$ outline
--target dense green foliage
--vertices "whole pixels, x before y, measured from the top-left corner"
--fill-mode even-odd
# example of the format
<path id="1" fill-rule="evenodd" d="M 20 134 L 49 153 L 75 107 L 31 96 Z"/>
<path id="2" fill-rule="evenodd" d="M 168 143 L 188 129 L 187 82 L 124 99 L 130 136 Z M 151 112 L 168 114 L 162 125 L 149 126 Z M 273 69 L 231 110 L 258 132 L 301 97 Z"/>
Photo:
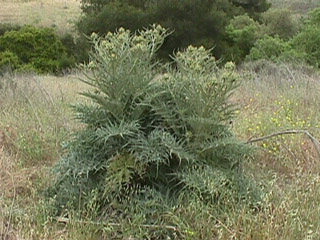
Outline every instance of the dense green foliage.
<path id="1" fill-rule="evenodd" d="M 305 21 L 305 22 L 307 25 L 311 25 L 318 26 L 319 28 L 320 22 L 320 8 L 315 8 L 315 9 L 311 11 L 308 13 L 308 17 Z"/>
<path id="2" fill-rule="evenodd" d="M 70 66 L 72 64 L 73 60 L 68 56 L 65 48 L 58 37 L 54 34 L 53 29 L 45 28 L 38 28 L 30 26 L 25 26 L 20 29 L 5 32 L 3 36 L 0 37 L 0 51 L 5 59 L 1 59 L 1 63 L 6 62 L 12 64 L 11 67 L 16 68 L 19 70 L 24 69 L 32 70 L 41 73 L 53 73 Z M 18 57 L 19 61 L 15 61 L 13 65 L 11 61 L 12 56 Z"/>
<path id="3" fill-rule="evenodd" d="M 310 12 L 308 17 L 305 21 L 305 23 L 302 29 L 292 40 L 292 44 L 295 49 L 301 54 L 305 56 L 306 62 L 317 67 L 320 67 L 320 47 L 319 49 L 320 43 L 320 7 Z"/>
<path id="4" fill-rule="evenodd" d="M 291 13 L 287 10 L 279 9 L 273 9 L 263 14 L 263 19 L 262 24 L 258 22 L 246 15 L 238 16 L 234 17 L 226 28 L 226 32 L 229 46 L 229 51 L 226 55 L 226 59 L 231 59 L 238 63 L 244 60 L 248 61 L 264 59 L 270 60 L 276 62 L 298 61 L 307 63 L 316 67 L 320 67 L 320 54 L 319 50 L 320 38 L 320 8 L 312 10 L 306 19 L 299 24 L 293 20 Z"/>
<path id="5" fill-rule="evenodd" d="M 295 35 L 296 35 L 299 27 L 299 25 L 296 20 L 294 20 L 293 16 L 290 10 L 286 9 L 269 9 L 268 11 L 262 14 L 263 24 L 263 33 L 273 37 L 277 35 L 282 39 L 288 40 L 289 39 Z"/>
<path id="6" fill-rule="evenodd" d="M 17 55 L 13 53 L 10 51 L 2 51 L 4 52 L 0 52 L 0 72 L 5 71 L 8 69 L 6 68 L 11 68 L 16 69 L 20 67 L 21 66 L 20 61 Z"/>
<path id="7" fill-rule="evenodd" d="M 229 48 L 224 57 L 237 63 L 240 63 L 244 60 L 256 60 L 260 59 L 277 60 L 290 60 L 298 58 L 302 59 L 302 56 L 297 56 L 297 54 L 292 48 L 288 40 L 298 32 L 298 24 L 294 21 L 290 11 L 282 9 L 271 9 L 262 14 L 262 20 L 259 22 L 250 17 L 246 14 L 237 16 L 230 20 L 229 24 L 225 28 Z M 293 57 L 289 57 L 292 53 Z"/>
<path id="8" fill-rule="evenodd" d="M 137 0 L 133 1 L 125 0 L 82 0 L 81 2 L 84 15 L 78 24 L 78 29 L 83 33 L 89 35 L 93 32 L 104 34 L 110 31 L 114 32 L 117 28 L 122 27 L 135 31 L 156 23 L 161 25 L 173 32 L 166 40 L 158 53 L 162 58 L 166 58 L 174 52 L 187 47 L 191 44 L 197 46 L 203 46 L 207 48 L 214 47 L 213 52 L 216 57 L 220 57 L 225 54 L 226 45 L 224 28 L 232 17 L 247 12 L 252 18 L 257 18 L 258 14 L 268 9 L 269 6 L 265 0 L 254 1 L 222 0 L 215 1 L 211 0 L 157 0 Z"/>
<path id="9" fill-rule="evenodd" d="M 245 57 L 247 55 L 248 55 L 256 40 L 259 39 L 261 30 L 260 29 L 261 27 L 258 22 L 251 18 L 247 15 L 242 15 L 234 17 L 229 24 L 226 28 L 226 33 L 229 45 L 228 51 L 226 54 L 226 56 L 237 63 L 241 62 Z"/>
<path id="10" fill-rule="evenodd" d="M 167 33 L 162 27 L 156 26 L 148 30 L 143 31 L 133 36 L 122 28 L 116 33 L 109 33 L 102 39 L 93 34 L 94 51 L 91 55 L 91 60 L 85 67 L 89 75 L 83 81 L 92 86 L 92 90 L 82 94 L 91 100 L 91 104 L 75 105 L 77 117 L 85 127 L 75 134 L 73 139 L 66 146 L 66 153 L 55 168 L 57 176 L 56 181 L 51 190 L 52 195 L 60 208 L 64 206 L 86 209 L 94 203 L 94 212 L 99 215 L 109 213 L 102 217 L 116 222 L 122 217 L 131 218 L 140 214 L 144 215 L 139 221 L 145 224 L 157 224 L 167 220 L 170 225 L 173 217 L 164 221 L 165 212 L 170 204 L 178 204 L 179 199 L 189 201 L 194 198 L 206 204 L 220 206 L 249 201 L 254 196 L 251 188 L 241 171 L 241 163 L 250 151 L 248 147 L 235 139 L 229 127 L 229 122 L 233 115 L 234 108 L 228 101 L 230 95 L 237 85 L 239 79 L 234 71 L 234 65 L 230 62 L 222 68 L 217 67 L 215 60 L 205 48 L 188 47 L 185 52 L 179 52 L 174 56 L 175 67 L 159 65 L 154 59 L 155 54 L 162 44 Z"/>
<path id="11" fill-rule="evenodd" d="M 285 55 L 292 50 L 292 49 L 289 43 L 281 39 L 277 36 L 273 37 L 266 35 L 264 37 L 256 41 L 253 47 L 251 48 L 250 53 L 246 58 L 248 60 L 254 60 L 265 59 L 275 61 L 279 59 Z"/>

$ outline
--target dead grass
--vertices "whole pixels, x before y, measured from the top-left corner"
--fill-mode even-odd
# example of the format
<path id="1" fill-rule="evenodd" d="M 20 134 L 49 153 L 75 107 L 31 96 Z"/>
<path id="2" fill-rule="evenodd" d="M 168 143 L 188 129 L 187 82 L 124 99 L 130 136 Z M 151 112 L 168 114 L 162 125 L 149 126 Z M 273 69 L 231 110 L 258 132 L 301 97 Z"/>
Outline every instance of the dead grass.
<path id="1" fill-rule="evenodd" d="M 320 7 L 320 2 L 317 0 L 268 0 L 270 1 L 267 1 L 271 3 L 273 8 L 287 8 L 293 12 L 294 13 L 298 14 L 299 16 L 307 14 L 308 12 L 309 11 L 315 8 Z"/>
<path id="2" fill-rule="evenodd" d="M 42 166 L 42 167 L 49 166 L 57 159 L 52 155 L 59 156 L 61 137 L 65 136 L 65 132 L 70 132 L 79 127 L 72 119 L 73 114 L 70 109 L 70 105 L 79 102 L 83 99 L 78 93 L 86 89 L 83 83 L 78 80 L 79 75 L 72 75 L 64 77 L 44 76 L 37 76 L 30 74 L 24 75 L 6 76 L 8 83 L 4 85 L 0 92 L 2 102 L 0 102 L 0 175 L 0 192 L 5 194 L 8 197 L 12 197 L 13 189 L 18 193 L 24 193 L 29 194 L 29 186 L 25 183 L 31 183 L 36 179 L 40 172 L 37 167 Z M 35 150 L 43 148 L 48 151 L 51 149 L 50 156 L 42 162 L 37 162 L 30 158 L 31 164 L 26 167 L 22 164 L 21 159 L 25 157 L 25 154 L 29 154 L 29 157 L 47 156 L 46 153 L 38 155 Z M 32 139 L 37 142 L 28 142 L 22 141 L 22 139 Z M 36 148 L 23 154 L 23 150 L 28 148 Z M 45 144 L 44 141 L 51 141 L 51 144 Z M 37 136 L 37 138 L 27 138 L 31 136 Z"/>
<path id="3" fill-rule="evenodd" d="M 85 101 L 78 93 L 88 88 L 78 80 L 81 74 L 68 75 L 63 77 L 45 76 L 40 76 L 32 74 L 17 74 L 15 75 L 7 75 L 1 78 L 2 86 L 0 90 L 0 203 L 0 239 L 12 240 L 17 239 L 55 239 L 60 238 L 59 225 L 55 231 L 48 231 L 41 227 L 45 220 L 37 217 L 43 210 L 40 203 L 42 192 L 50 182 L 50 168 L 57 160 L 61 153 L 61 142 L 66 139 L 68 134 L 80 127 L 73 119 L 73 115 L 69 104 Z"/>
<path id="4" fill-rule="evenodd" d="M 81 13 L 80 6 L 80 2 L 77 0 L 0 0 L 0 23 L 9 23 L 21 25 L 28 24 L 36 26 L 47 27 L 51 27 L 55 28 L 58 34 L 61 34 L 73 32 L 74 24 L 77 20 Z"/>
<path id="5" fill-rule="evenodd" d="M 320 182 L 319 175 L 320 169 L 319 158 L 314 146 L 309 139 L 303 136 L 292 135 L 279 137 L 256 143 L 257 153 L 256 158 L 246 164 L 245 170 L 265 188 L 266 196 L 263 209 L 257 214 L 251 215 L 247 212 L 230 218 L 233 223 L 230 227 L 241 229 L 242 234 L 239 239 L 281 239 L 285 240 L 298 239 L 320 239 L 320 208 L 316 203 L 320 201 Z M 245 81 L 236 92 L 234 101 L 240 103 L 239 115 L 235 121 L 234 130 L 239 137 L 246 140 L 252 137 L 264 136 L 274 132 L 289 129 L 301 129 L 309 131 L 319 140 L 320 136 L 320 117 L 318 109 L 320 108 L 320 72 L 298 64 L 274 64 L 263 61 L 256 63 L 251 63 L 245 67 Z"/>
<path id="6" fill-rule="evenodd" d="M 236 93 L 235 100 L 240 103 L 240 107 L 239 114 L 235 122 L 235 131 L 239 137 L 245 140 L 268 135 L 277 132 L 287 130 L 305 130 L 311 132 L 319 141 L 320 137 L 320 117 L 318 109 L 320 108 L 320 73 L 307 67 L 297 64 L 293 65 L 287 64 L 276 64 L 263 61 L 256 63 L 250 63 L 246 68 L 246 74 L 247 78 Z M 278 179 L 282 179 L 283 188 L 287 188 L 288 183 L 297 181 L 298 174 L 310 174 L 316 176 L 320 172 L 319 157 L 315 148 L 310 139 L 302 135 L 288 135 L 277 137 L 256 143 L 259 153 L 254 163 L 247 166 L 249 168 L 254 168 L 253 172 L 260 173 L 262 171 L 257 171 L 257 167 L 276 175 Z"/>

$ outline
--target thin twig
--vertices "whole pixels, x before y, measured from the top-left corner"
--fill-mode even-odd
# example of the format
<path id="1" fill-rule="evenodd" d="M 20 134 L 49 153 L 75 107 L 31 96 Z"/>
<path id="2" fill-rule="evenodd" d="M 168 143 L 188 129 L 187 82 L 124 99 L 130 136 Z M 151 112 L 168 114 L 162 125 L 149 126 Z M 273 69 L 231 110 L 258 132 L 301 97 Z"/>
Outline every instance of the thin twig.
<path id="1" fill-rule="evenodd" d="M 262 137 L 251 139 L 250 139 L 245 143 L 250 144 L 256 142 L 261 141 L 274 137 L 282 135 L 297 134 L 304 134 L 308 136 L 311 140 L 314 145 L 320 159 L 320 144 L 318 140 L 307 131 L 305 130 L 286 130 L 284 131 L 276 132 L 269 135 L 264 136 Z"/>

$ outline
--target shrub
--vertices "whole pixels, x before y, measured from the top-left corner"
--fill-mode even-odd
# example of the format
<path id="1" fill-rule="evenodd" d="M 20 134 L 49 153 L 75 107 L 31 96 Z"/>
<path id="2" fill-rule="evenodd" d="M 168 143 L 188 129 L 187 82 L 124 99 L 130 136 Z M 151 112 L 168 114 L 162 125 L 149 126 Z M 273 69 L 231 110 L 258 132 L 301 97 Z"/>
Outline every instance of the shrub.
<path id="1" fill-rule="evenodd" d="M 167 213 L 170 204 L 178 204 L 179 196 L 195 197 L 207 204 L 217 204 L 226 205 L 230 203 L 246 201 L 252 196 L 252 189 L 246 184 L 240 169 L 240 164 L 246 157 L 249 152 L 248 147 L 234 139 L 229 127 L 229 122 L 233 115 L 233 108 L 227 99 L 238 84 L 238 78 L 234 71 L 234 64 L 228 63 L 224 68 L 218 68 L 215 59 L 203 48 L 188 47 L 186 51 L 177 53 L 174 58 L 176 67 L 159 65 L 154 59 L 155 54 L 162 44 L 167 33 L 161 26 L 155 26 L 134 36 L 122 28 L 117 33 L 110 33 L 101 38 L 94 34 L 92 38 L 94 50 L 91 55 L 91 60 L 85 67 L 89 75 L 83 81 L 92 86 L 92 90 L 82 94 L 90 99 L 93 103 L 74 106 L 77 118 L 84 124 L 84 128 L 75 134 L 73 139 L 66 144 L 66 153 L 55 168 L 56 180 L 50 191 L 59 207 L 67 206 L 85 210 L 93 206 L 95 215 L 113 221 L 121 221 L 121 218 L 130 219 L 130 223 L 155 224 L 172 223 Z M 165 74 L 158 73 L 165 70 Z"/>
<path id="2" fill-rule="evenodd" d="M 30 65 L 36 71 L 40 73 L 53 72 L 58 71 L 62 69 L 62 61 L 67 58 L 66 50 L 59 39 L 54 33 L 52 29 L 45 28 L 41 29 L 30 26 L 26 26 L 17 31 L 7 31 L 4 35 L 0 37 L 0 51 L 9 51 L 15 54 L 23 65 Z"/>
<path id="3" fill-rule="evenodd" d="M 7 51 L 0 52 L 0 72 L 6 70 L 6 68 L 15 69 L 16 69 L 20 67 L 20 61 L 17 55 L 11 52 L 6 50 Z"/>
<path id="4" fill-rule="evenodd" d="M 104 5 L 102 8 L 97 14 L 92 15 L 88 15 L 86 19 L 82 19 L 79 24 L 80 30 L 85 33 L 89 34 L 91 32 L 98 32 L 103 33 L 105 29 L 109 30 L 113 29 L 113 30 L 123 26 L 125 26 L 131 29 L 138 29 L 141 27 L 146 27 L 147 18 L 147 14 L 143 11 L 129 4 L 125 4 L 117 1 Z M 107 26 L 104 25 L 107 23 Z M 90 29 L 90 31 L 87 30 Z"/>
<path id="5" fill-rule="evenodd" d="M 226 33 L 230 46 L 230 51 L 227 55 L 227 59 L 231 59 L 237 63 L 241 62 L 245 57 L 245 56 L 249 54 L 250 50 L 260 35 L 260 27 L 259 23 L 254 20 L 247 15 L 241 15 L 235 17 L 231 20 L 229 24 L 226 28 Z"/>
<path id="6" fill-rule="evenodd" d="M 63 69 L 75 66 L 76 63 L 80 63 L 87 62 L 88 60 L 88 55 L 87 51 L 90 47 L 90 42 L 86 39 L 82 37 L 77 36 L 73 36 L 72 34 L 67 33 L 59 37 L 63 45 L 66 50 L 66 58 L 62 59 L 62 63 L 60 64 L 62 68 Z"/>
<path id="7" fill-rule="evenodd" d="M 305 26 L 301 32 L 296 36 L 293 38 L 292 42 L 291 42 L 295 49 L 302 55 L 304 55 L 306 62 L 313 66 L 320 67 L 320 47 L 319 49 L 320 43 L 320 27 L 316 27 L 311 25 L 309 26 Z"/>
<path id="8" fill-rule="evenodd" d="M 292 47 L 289 42 L 287 42 L 281 39 L 277 36 L 273 37 L 266 35 L 264 37 L 256 41 L 256 42 L 250 51 L 249 55 L 247 55 L 246 60 L 254 60 L 265 59 L 277 62 L 278 61 L 289 61 L 304 60 L 304 55 L 299 53 L 293 48 Z"/>
<path id="9" fill-rule="evenodd" d="M 310 25 L 314 25 L 319 27 L 320 25 L 320 7 L 318 8 L 316 8 L 312 10 L 308 13 L 308 17 L 305 21 L 305 24 Z"/>
<path id="10" fill-rule="evenodd" d="M 264 29 L 263 27 L 263 32 L 268 35 L 271 36 L 275 37 L 277 35 L 282 39 L 287 40 L 294 36 L 298 31 L 299 27 L 299 25 L 297 21 L 295 21 L 290 10 L 286 9 L 269 9 L 268 11 L 262 14 L 263 23 Z"/>
<path id="11" fill-rule="evenodd" d="M 319 49 L 320 43 L 320 7 L 310 12 L 308 18 L 305 23 L 301 31 L 292 39 L 291 43 L 296 50 L 302 55 L 304 55 L 306 62 L 313 66 L 320 67 L 320 47 Z"/>
<path id="12" fill-rule="evenodd" d="M 282 40 L 277 34 L 274 37 L 266 35 L 255 43 L 249 54 L 245 59 L 250 60 L 266 59 L 274 61 L 297 61 L 307 63 L 313 66 L 320 67 L 320 52 L 319 48 L 320 42 L 320 7 L 310 12 L 307 19 L 304 20 L 304 24 L 301 29 L 299 33 L 293 37 L 288 41 Z M 282 21 L 276 20 L 280 23 Z"/>

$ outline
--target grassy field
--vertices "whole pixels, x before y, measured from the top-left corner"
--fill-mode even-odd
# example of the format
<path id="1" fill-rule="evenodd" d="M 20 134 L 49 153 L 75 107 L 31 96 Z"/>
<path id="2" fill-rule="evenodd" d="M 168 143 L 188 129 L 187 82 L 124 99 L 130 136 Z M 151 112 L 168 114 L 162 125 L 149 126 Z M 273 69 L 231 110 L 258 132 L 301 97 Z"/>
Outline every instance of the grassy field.
<path id="1" fill-rule="evenodd" d="M 78 0 L 0 0 L 0 23 L 9 23 L 21 25 L 28 24 L 36 26 L 47 27 L 52 27 L 56 29 L 57 33 L 61 34 L 73 32 L 74 30 L 74 24 L 77 20 L 81 13 L 80 8 L 80 4 Z"/>
<path id="2" fill-rule="evenodd" d="M 110 226 L 99 225 L 86 221 L 72 220 L 66 223 L 60 223 L 49 217 L 48 205 L 42 201 L 43 191 L 51 182 L 50 168 L 60 157 L 62 153 L 61 144 L 70 137 L 73 131 L 82 127 L 74 120 L 70 105 L 86 100 L 78 94 L 88 88 L 77 79 L 82 77 L 81 72 L 60 77 L 29 74 L 8 74 L 0 78 L 0 239 L 10 240 L 55 239 L 108 239 L 114 229 Z M 215 217 L 207 218 L 200 214 L 196 216 L 191 214 L 194 208 L 176 210 L 194 224 L 188 227 L 196 229 L 202 234 L 214 233 L 217 239 L 265 240 L 320 239 L 320 158 L 312 141 L 304 133 L 278 136 L 254 143 L 257 148 L 256 157 L 245 164 L 244 168 L 247 174 L 254 179 L 265 193 L 264 204 L 258 212 L 248 208 L 232 209 Z M 320 139 L 320 72 L 302 65 L 276 64 L 263 62 L 251 63 L 239 70 L 243 77 L 241 85 L 235 92 L 232 100 L 240 106 L 232 128 L 237 136 L 244 141 L 284 130 L 305 130 L 318 140 Z M 79 15 L 79 3 L 75 1 L 18 1 L 0 0 L 0 22 L 25 23 L 48 26 L 57 25 L 57 31 L 62 33 L 72 29 L 72 23 Z M 187 239 L 197 239 L 190 232 Z M 274 4 L 280 4 L 279 0 L 274 0 Z M 318 1 L 309 1 L 316 5 Z"/>
<path id="3" fill-rule="evenodd" d="M 294 13 L 301 14 L 305 14 L 312 9 L 320 6 L 320 2 L 317 0 L 269 0 L 269 1 L 272 5 L 272 7 L 277 8 L 287 8 L 294 12 Z"/>

